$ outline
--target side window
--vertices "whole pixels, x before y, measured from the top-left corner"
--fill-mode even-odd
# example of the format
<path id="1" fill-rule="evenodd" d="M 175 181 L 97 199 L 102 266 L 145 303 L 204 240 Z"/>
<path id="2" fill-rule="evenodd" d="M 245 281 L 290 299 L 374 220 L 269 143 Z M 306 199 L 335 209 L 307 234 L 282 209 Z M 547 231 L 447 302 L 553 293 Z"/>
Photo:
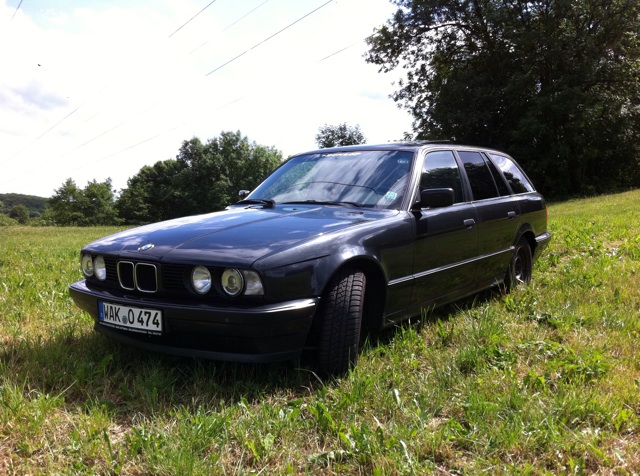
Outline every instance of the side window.
<path id="1" fill-rule="evenodd" d="M 427 154 L 425 160 L 421 176 L 420 185 L 421 190 L 425 189 L 440 188 L 451 188 L 454 192 L 454 203 L 463 202 L 462 188 L 460 177 L 460 171 L 452 151 L 436 151 Z"/>
<path id="2" fill-rule="evenodd" d="M 482 155 L 478 152 L 460 151 L 459 155 L 462 161 L 470 183 L 474 200 L 480 200 L 492 198 L 499 196 L 497 188 L 491 173 Z"/>
<path id="3" fill-rule="evenodd" d="M 498 188 L 499 194 L 502 196 L 510 195 L 511 193 L 501 173 L 497 169 L 491 160 L 487 160 L 486 162 L 488 165 L 495 182 Z"/>
<path id="4" fill-rule="evenodd" d="M 492 161 L 500 168 L 515 194 L 536 191 L 532 184 L 527 178 L 522 171 L 510 158 L 500 155 L 493 154 L 491 157 Z"/>

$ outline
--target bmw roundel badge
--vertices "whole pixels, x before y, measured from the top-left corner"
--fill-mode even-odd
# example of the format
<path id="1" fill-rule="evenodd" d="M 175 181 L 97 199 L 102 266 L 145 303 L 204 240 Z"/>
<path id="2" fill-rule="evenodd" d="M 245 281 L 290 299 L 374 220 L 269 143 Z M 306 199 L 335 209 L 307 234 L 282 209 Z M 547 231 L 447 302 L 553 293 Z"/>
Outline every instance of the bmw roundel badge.
<path id="1" fill-rule="evenodd" d="M 139 251 L 146 251 L 151 249 L 154 248 L 155 245 L 153 243 L 149 243 L 142 246 L 137 249 Z"/>

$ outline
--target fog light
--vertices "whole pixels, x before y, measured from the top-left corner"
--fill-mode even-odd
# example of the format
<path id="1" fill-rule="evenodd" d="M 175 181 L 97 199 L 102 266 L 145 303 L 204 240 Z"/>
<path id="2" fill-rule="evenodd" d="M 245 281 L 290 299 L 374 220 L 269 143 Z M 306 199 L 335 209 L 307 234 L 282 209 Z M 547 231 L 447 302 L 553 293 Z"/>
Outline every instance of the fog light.
<path id="1" fill-rule="evenodd" d="M 226 268 L 222 275 L 221 284 L 223 289 L 228 295 L 233 297 L 238 296 L 242 292 L 244 285 L 244 279 L 241 273 L 237 269 L 231 268 Z"/>
<path id="2" fill-rule="evenodd" d="M 211 274 L 207 268 L 203 266 L 196 266 L 193 270 L 191 274 L 191 279 L 193 287 L 196 292 L 200 294 L 206 294 L 210 290 L 212 281 Z"/>
<path id="3" fill-rule="evenodd" d="M 81 259 L 81 266 L 83 274 L 87 277 L 89 277 L 93 276 L 94 272 L 93 260 L 90 254 L 84 254 Z"/>

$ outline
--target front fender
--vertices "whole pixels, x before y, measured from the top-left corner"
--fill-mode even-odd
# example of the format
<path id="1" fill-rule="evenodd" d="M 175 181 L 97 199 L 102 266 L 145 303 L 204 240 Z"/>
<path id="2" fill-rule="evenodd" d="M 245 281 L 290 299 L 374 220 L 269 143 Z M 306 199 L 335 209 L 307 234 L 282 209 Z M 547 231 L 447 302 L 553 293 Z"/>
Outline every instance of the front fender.
<path id="1" fill-rule="evenodd" d="M 318 258 L 261 271 L 264 280 L 265 296 L 269 301 L 278 301 L 302 298 L 321 297 L 328 283 L 337 270 L 351 262 L 357 261 L 361 263 L 366 260 L 368 266 L 377 268 L 384 277 L 384 283 L 388 280 L 379 259 L 366 250 L 361 248 L 350 246 L 346 246 L 338 252 Z"/>
<path id="2" fill-rule="evenodd" d="M 401 279 L 411 272 L 413 261 L 413 237 L 414 233 L 412 217 L 408 214 L 397 214 L 388 219 L 359 224 L 347 230 L 324 234 L 306 242 L 255 262 L 253 267 L 264 277 L 265 297 L 270 300 L 283 300 L 321 296 L 329 281 L 336 271 L 348 263 L 356 261 L 368 270 L 375 270 L 376 279 L 385 284 L 394 279 Z"/>

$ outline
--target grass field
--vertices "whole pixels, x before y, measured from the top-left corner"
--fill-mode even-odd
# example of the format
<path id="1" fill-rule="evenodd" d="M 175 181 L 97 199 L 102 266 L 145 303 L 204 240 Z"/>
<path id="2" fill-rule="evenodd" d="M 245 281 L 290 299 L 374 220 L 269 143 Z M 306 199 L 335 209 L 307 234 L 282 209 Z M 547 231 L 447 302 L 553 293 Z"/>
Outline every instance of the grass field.
<path id="1" fill-rule="evenodd" d="M 523 474 L 632 474 L 640 469 L 640 228 L 640 190 L 622 194 L 556 204 L 550 207 L 550 228 L 555 238 L 535 269 L 532 286 L 507 295 L 487 293 L 445 308 L 366 343 L 357 368 L 342 379 L 321 381 L 300 361 L 274 365 L 237 365 L 166 357 L 121 346 L 93 332 L 91 318 L 74 307 L 66 288 L 79 277 L 78 251 L 82 245 L 114 229 L 0 227 L 0 474 L 125 474 L 129 475 L 226 474 Z"/>

